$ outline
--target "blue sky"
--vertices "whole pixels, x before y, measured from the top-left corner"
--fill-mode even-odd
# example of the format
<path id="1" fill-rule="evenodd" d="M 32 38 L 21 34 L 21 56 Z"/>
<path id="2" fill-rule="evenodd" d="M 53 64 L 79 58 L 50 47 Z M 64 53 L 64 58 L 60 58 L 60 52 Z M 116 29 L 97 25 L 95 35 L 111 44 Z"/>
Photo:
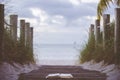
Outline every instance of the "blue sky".
<path id="1" fill-rule="evenodd" d="M 53 44 L 73 44 L 71 43 L 76 42 L 79 44 L 83 43 L 87 40 L 88 36 L 88 29 L 90 24 L 93 23 L 96 17 L 96 8 L 98 0 L 21 0 L 12 0 L 14 10 L 13 11 L 17 14 L 19 15 L 19 19 L 26 19 L 26 22 L 30 22 L 32 24 L 30 25 L 34 27 L 34 44 L 42 44 L 46 43 Z"/>

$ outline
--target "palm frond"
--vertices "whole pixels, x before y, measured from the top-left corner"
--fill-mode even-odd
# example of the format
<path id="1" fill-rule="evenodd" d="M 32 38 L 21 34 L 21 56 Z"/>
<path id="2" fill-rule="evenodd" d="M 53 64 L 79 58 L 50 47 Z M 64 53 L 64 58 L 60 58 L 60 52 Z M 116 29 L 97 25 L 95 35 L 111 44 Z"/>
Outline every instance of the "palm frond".
<path id="1" fill-rule="evenodd" d="M 114 0 L 115 4 L 118 6 L 120 6 L 120 0 Z"/>
<path id="2" fill-rule="evenodd" d="M 107 7 L 110 7 L 110 2 L 114 3 L 113 2 L 112 0 L 100 0 L 97 7 L 97 15 L 98 19 L 100 19 L 105 10 L 109 8 Z"/>

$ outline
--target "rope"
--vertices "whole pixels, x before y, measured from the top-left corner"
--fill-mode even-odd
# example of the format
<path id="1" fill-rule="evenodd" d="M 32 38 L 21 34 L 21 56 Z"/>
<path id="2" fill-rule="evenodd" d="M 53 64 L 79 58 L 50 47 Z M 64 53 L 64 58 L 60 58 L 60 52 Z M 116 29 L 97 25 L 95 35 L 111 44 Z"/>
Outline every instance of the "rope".
<path id="1" fill-rule="evenodd" d="M 7 26 L 11 26 L 12 25 L 8 24 L 5 20 L 4 22 Z"/>

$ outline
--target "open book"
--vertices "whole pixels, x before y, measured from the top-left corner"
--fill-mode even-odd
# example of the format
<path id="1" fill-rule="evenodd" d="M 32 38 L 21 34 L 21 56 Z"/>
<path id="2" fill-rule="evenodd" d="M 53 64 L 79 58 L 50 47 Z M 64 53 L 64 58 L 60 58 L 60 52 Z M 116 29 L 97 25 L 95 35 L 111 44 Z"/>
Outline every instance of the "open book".
<path id="1" fill-rule="evenodd" d="M 72 74 L 67 74 L 59 73 L 55 73 L 53 74 L 49 74 L 45 77 L 48 78 L 73 78 Z"/>

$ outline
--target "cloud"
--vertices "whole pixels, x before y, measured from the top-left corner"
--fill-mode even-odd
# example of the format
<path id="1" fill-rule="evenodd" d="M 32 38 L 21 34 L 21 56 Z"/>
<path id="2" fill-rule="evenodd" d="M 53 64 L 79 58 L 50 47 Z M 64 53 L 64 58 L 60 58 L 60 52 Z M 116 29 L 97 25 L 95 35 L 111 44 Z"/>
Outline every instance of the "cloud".
<path id="1" fill-rule="evenodd" d="M 20 14 L 28 12 L 27 13 L 26 18 L 27 16 L 30 17 L 31 15 L 29 8 L 39 8 L 43 10 L 50 15 L 61 15 L 67 18 L 68 19 L 74 19 L 79 17 L 88 15 L 89 14 L 91 16 L 95 15 L 96 11 L 96 3 L 82 3 L 82 2 L 80 3 L 79 0 L 37 0 L 31 1 L 27 0 L 19 1 L 14 0 L 14 3 L 18 3 L 18 4 L 14 6 L 18 8 L 16 10 L 19 12 L 20 11 L 19 15 Z M 79 4 L 76 8 L 73 4 L 76 4 L 79 3 Z"/>
<path id="2" fill-rule="evenodd" d="M 38 29 L 37 27 L 38 32 L 33 35 L 38 37 L 34 37 L 35 41 L 34 39 L 35 42 L 33 43 L 38 44 L 46 43 L 47 45 L 47 43 L 54 44 L 71 44 L 75 42 L 79 43 L 79 44 L 83 42 L 88 38 L 87 35 L 88 33 L 86 28 L 86 31 L 84 27 L 75 27 L 77 28 L 71 27 L 63 27 L 65 28 L 59 27 L 51 27 L 47 26 L 49 27 L 41 27 Z"/>
<path id="3" fill-rule="evenodd" d="M 98 3 L 98 0 L 81 0 L 81 2 L 86 3 Z"/>
<path id="4" fill-rule="evenodd" d="M 15 7 L 15 10 L 18 14 L 20 18 L 24 18 L 28 20 L 27 21 L 31 22 L 31 25 L 34 26 L 34 34 L 35 42 L 33 43 L 63 43 L 72 43 L 72 42 L 81 40 L 88 39 L 82 37 L 87 36 L 88 26 L 89 28 L 90 23 L 94 23 L 93 19 L 95 19 L 96 13 L 96 7 L 97 5 L 95 1 L 94 3 L 90 2 L 86 3 L 84 0 L 84 2 L 79 0 L 31 0 L 33 1 L 27 0 L 21 0 L 23 1 L 17 0 L 13 0 L 13 3 Z M 62 41 L 63 39 L 64 41 L 64 42 Z"/>
<path id="5" fill-rule="evenodd" d="M 78 6 L 80 5 L 81 0 L 69 0 L 73 5 Z"/>

